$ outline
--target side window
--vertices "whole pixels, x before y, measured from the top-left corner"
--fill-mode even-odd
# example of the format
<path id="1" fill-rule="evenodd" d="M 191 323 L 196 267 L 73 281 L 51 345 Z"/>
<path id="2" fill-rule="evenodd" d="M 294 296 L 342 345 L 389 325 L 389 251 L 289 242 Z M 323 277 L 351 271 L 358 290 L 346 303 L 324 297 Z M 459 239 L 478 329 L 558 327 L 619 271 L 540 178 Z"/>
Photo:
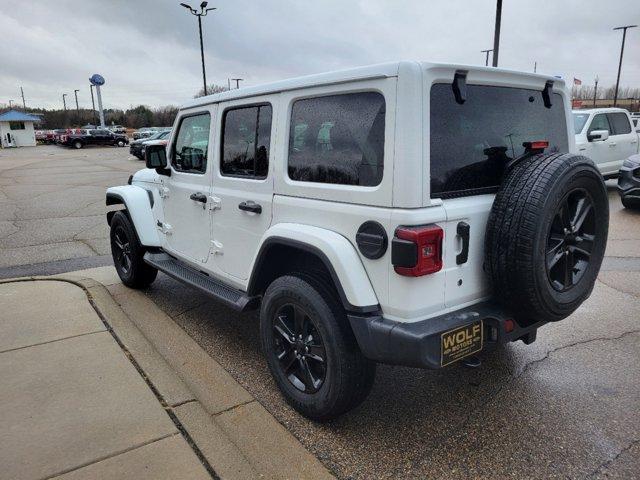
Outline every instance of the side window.
<path id="1" fill-rule="evenodd" d="M 224 113 L 222 126 L 223 130 L 222 136 L 223 140 L 220 170 L 222 175 L 256 178 L 266 178 L 268 173 L 268 165 L 272 116 L 272 109 L 269 104 L 228 109 Z"/>
<path id="2" fill-rule="evenodd" d="M 608 120 L 606 114 L 598 114 L 594 116 L 594 117 L 589 128 L 588 133 L 597 130 L 608 130 L 612 136 L 613 132 Z"/>
<path id="3" fill-rule="evenodd" d="M 615 113 L 607 114 L 608 119 L 611 126 L 612 126 L 613 132 L 610 133 L 613 135 L 618 135 L 631 133 L 631 127 L 628 118 L 626 114 L 619 112 L 621 113 Z"/>
<path id="4" fill-rule="evenodd" d="M 385 101 L 382 94 L 375 92 L 344 94 L 298 100 L 292 106 L 288 160 L 288 175 L 292 180 L 324 183 L 367 186 L 375 186 L 381 183 L 383 172 L 384 141 L 385 131 Z"/>
<path id="5" fill-rule="evenodd" d="M 10 122 L 10 130 L 23 130 L 25 129 L 25 125 L 24 122 Z"/>
<path id="6" fill-rule="evenodd" d="M 206 172 L 210 125 L 210 116 L 209 112 L 185 117 L 182 119 L 178 128 L 178 133 L 172 148 L 172 165 L 175 170 L 190 173 L 202 173 Z"/>

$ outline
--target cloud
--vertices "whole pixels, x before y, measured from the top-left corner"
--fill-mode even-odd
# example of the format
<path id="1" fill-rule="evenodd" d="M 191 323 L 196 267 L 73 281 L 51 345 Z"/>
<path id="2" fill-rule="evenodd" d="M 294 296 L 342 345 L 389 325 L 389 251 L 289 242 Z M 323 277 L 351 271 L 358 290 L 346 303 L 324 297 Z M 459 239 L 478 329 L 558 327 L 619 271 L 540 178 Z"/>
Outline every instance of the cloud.
<path id="1" fill-rule="evenodd" d="M 493 47 L 494 0 L 322 0 L 314 2 L 283 0 L 210 1 L 217 9 L 202 19 L 208 81 L 225 84 L 228 77 L 241 77 L 250 84 L 359 65 L 402 59 L 413 59 L 475 64 L 484 64 L 482 49 Z M 151 106 L 183 103 L 202 86 L 197 20 L 175 1 L 123 1 L 82 2 L 67 0 L 36 2 L 0 0 L 0 34 L 5 39 L 0 54 L 0 103 L 19 99 L 19 87 L 23 85 L 28 104 L 60 108 L 62 93 L 72 94 L 78 87 L 81 106 L 91 105 L 87 78 L 98 71 L 108 80 L 102 93 L 106 107 L 126 107 L 143 103 Z M 640 2 L 633 0 L 608 0 L 606 8 L 594 0 L 512 0 L 504 2 L 500 57 L 500 66 L 531 71 L 536 61 L 540 72 L 579 78 L 589 84 L 597 74 L 605 87 L 615 82 L 621 34 L 610 29 L 640 17 Z M 628 32 L 621 84 L 640 87 L 640 28 Z"/>

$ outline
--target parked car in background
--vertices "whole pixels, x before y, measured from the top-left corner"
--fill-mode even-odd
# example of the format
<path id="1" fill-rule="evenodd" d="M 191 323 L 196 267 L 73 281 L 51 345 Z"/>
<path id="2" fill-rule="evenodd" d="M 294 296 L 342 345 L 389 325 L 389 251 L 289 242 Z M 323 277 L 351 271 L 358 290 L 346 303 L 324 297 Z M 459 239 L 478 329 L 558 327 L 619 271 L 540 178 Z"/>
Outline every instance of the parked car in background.
<path id="1" fill-rule="evenodd" d="M 61 142 L 62 136 L 66 134 L 67 133 L 67 129 L 57 129 L 53 130 L 54 134 L 53 143 L 58 144 L 62 143 Z"/>
<path id="2" fill-rule="evenodd" d="M 144 154 L 142 153 L 142 149 L 143 143 L 153 140 L 158 140 L 166 138 L 171 132 L 171 130 L 165 130 L 156 132 L 152 135 L 150 137 L 133 140 L 130 144 L 130 154 L 131 154 L 142 160 L 144 159 Z"/>
<path id="3" fill-rule="evenodd" d="M 640 209 L 640 155 L 633 155 L 626 159 L 625 159 L 619 172 L 617 188 L 622 203 L 625 208 L 629 208 Z"/>
<path id="4" fill-rule="evenodd" d="M 123 147 L 129 143 L 127 135 L 117 134 L 105 129 L 94 129 L 92 130 L 83 130 L 82 133 L 72 134 L 67 134 L 63 145 L 79 149 L 89 145 L 110 145 Z"/>
<path id="5" fill-rule="evenodd" d="M 639 152 L 639 134 L 633 126 L 629 112 L 620 108 L 598 108 L 600 109 L 579 110 L 573 111 L 576 146 L 578 152 L 592 159 L 604 177 L 609 178 L 616 177 L 625 159 Z"/>
<path id="6" fill-rule="evenodd" d="M 140 139 L 143 138 L 147 138 L 156 133 L 157 129 L 154 127 L 143 127 L 134 132 L 133 135 L 134 140 Z"/>
<path id="7" fill-rule="evenodd" d="M 126 129 L 124 126 L 120 125 L 113 125 L 111 126 L 107 126 L 106 128 L 110 131 L 117 134 L 126 134 Z"/>

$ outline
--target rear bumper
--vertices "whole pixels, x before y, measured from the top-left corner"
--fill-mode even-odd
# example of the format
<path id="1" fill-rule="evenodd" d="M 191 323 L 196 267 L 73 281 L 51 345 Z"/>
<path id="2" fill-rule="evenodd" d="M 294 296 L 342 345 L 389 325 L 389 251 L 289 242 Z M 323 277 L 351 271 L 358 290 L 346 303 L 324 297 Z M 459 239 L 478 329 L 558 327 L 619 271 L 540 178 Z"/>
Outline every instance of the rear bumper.
<path id="1" fill-rule="evenodd" d="M 368 358 L 381 363 L 431 369 L 441 368 L 442 364 L 441 338 L 443 334 L 459 327 L 464 327 L 482 319 L 483 337 L 482 351 L 488 350 L 500 344 L 522 339 L 527 344 L 535 342 L 537 329 L 547 322 L 540 322 L 524 327 L 513 321 L 513 331 L 507 333 L 505 329 L 505 321 L 514 318 L 493 302 L 483 302 L 467 308 L 436 317 L 416 322 L 407 323 L 390 320 L 379 315 L 371 316 L 348 315 L 349 320 L 363 354 Z"/>

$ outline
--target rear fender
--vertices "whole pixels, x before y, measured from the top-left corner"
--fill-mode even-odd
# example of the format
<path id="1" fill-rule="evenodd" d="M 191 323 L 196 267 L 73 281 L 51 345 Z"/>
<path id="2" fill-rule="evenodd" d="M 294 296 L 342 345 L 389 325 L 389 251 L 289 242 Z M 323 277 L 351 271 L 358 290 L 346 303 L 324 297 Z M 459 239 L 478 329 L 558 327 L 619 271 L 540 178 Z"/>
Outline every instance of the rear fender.
<path id="1" fill-rule="evenodd" d="M 128 212 L 141 244 L 148 247 L 161 247 L 161 241 L 154 220 L 151 202 L 152 198 L 145 189 L 135 185 L 127 185 L 108 188 L 106 194 L 106 206 L 110 205 L 123 204 Z"/>
<path id="2" fill-rule="evenodd" d="M 261 242 L 261 247 L 253 260 L 251 277 L 248 290 L 250 290 L 260 268 L 268 256 L 269 247 L 278 244 L 290 246 L 306 251 L 319 257 L 331 275 L 345 308 L 351 311 L 370 312 L 379 310 L 379 303 L 360 258 L 354 247 L 347 238 L 335 232 L 322 228 L 307 225 L 288 223 L 281 223 L 270 228 L 264 235 Z"/>

